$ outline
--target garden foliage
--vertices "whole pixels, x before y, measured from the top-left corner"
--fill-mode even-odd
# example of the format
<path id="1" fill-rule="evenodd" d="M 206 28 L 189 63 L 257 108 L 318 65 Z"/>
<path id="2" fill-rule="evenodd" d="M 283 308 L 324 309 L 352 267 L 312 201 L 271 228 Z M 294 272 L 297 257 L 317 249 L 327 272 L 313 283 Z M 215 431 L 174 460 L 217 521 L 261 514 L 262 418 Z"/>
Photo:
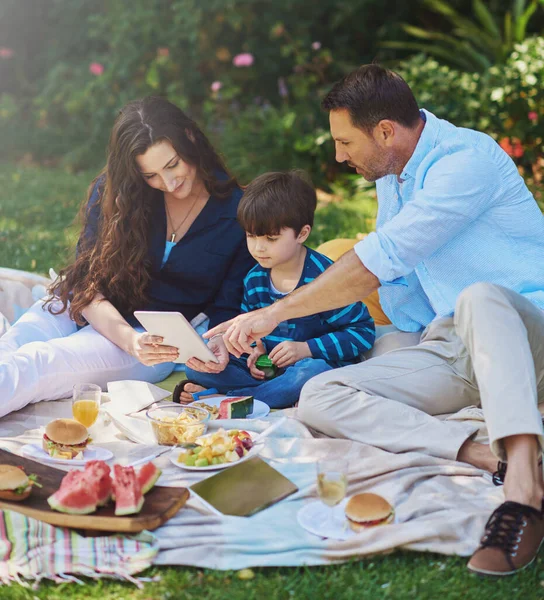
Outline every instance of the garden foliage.
<path id="1" fill-rule="evenodd" d="M 460 125 L 486 130 L 528 171 L 538 172 L 538 158 L 542 153 L 544 105 L 540 83 L 544 78 L 544 39 L 537 35 L 544 21 L 537 10 L 526 24 L 530 37 L 508 51 L 503 62 L 487 54 L 488 65 L 478 70 L 454 69 L 421 54 L 407 59 L 406 52 L 383 48 L 384 42 L 407 42 L 401 23 L 421 27 L 440 36 L 459 34 L 445 16 L 428 9 L 431 0 L 406 3 L 383 0 L 324 0 L 310 5 L 305 0 L 43 0 L 1 0 L 0 19 L 0 159 L 23 157 L 44 163 L 61 164 L 71 169 L 98 168 L 103 164 L 108 133 L 119 108 L 129 100 L 149 94 L 165 95 L 194 116 L 224 153 L 233 171 L 245 182 L 264 170 L 298 167 L 310 171 L 316 184 L 329 188 L 342 170 L 335 162 L 326 117 L 318 103 L 334 81 L 359 64 L 378 59 L 403 72 L 423 106 Z M 486 0 L 487 28 L 508 22 L 510 3 Z M 452 0 L 446 4 L 457 14 L 470 15 L 475 0 Z M 532 5 L 516 0 L 512 6 Z M 480 26 L 486 14 L 480 11 Z"/>

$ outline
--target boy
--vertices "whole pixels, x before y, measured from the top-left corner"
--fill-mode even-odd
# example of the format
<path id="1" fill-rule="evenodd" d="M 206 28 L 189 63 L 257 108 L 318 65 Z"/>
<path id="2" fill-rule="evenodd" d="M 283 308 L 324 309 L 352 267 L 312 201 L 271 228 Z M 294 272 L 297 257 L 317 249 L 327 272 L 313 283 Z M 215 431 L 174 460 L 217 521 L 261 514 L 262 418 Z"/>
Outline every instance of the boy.
<path id="1" fill-rule="evenodd" d="M 296 404 L 303 385 L 311 378 L 325 371 L 358 361 L 360 354 L 371 348 L 375 338 L 374 324 L 365 305 L 358 302 L 347 307 L 281 323 L 272 333 L 258 343 L 247 359 L 232 357 L 225 369 L 219 373 L 200 372 L 186 367 L 188 381 L 183 384 L 180 401 L 189 402 L 193 400 L 191 393 L 215 387 L 219 393 L 234 396 L 253 395 L 273 408 L 286 408 Z M 315 189 L 297 172 L 272 172 L 260 176 L 247 186 L 238 208 L 238 220 L 246 232 L 248 249 L 259 265 L 250 270 L 244 281 L 244 297 L 241 310 L 247 312 L 269 305 L 317 277 L 333 263 L 330 259 L 304 245 L 311 231 L 317 202 Z M 255 364 L 260 355 L 266 354 L 279 371 L 274 379 L 265 379 L 265 374 Z"/>

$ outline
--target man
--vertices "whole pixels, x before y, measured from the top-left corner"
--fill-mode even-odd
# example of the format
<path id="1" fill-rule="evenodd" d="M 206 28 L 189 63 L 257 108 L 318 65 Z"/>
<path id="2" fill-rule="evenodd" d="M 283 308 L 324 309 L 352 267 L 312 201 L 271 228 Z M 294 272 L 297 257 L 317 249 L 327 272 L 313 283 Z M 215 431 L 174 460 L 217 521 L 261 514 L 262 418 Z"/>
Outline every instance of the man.
<path id="1" fill-rule="evenodd" d="M 250 351 L 250 344 L 270 332 L 279 322 L 359 301 L 379 287 L 382 306 L 394 325 L 402 331 L 423 331 L 419 345 L 395 350 L 360 364 L 324 373 L 305 384 L 299 406 L 299 417 L 309 425 L 332 436 L 350 438 L 394 452 L 416 451 L 469 463 L 492 472 L 498 459 L 508 465 L 504 481 L 505 503 L 496 509 L 488 522 L 481 544 L 467 565 L 472 571 L 505 576 L 532 563 L 544 537 L 543 484 L 540 460 L 544 432 L 537 404 L 544 399 L 544 218 L 510 158 L 485 134 L 457 127 L 419 108 L 411 90 L 400 76 L 377 65 L 365 65 L 338 82 L 322 102 L 330 114 L 330 126 L 338 162 L 346 162 L 369 181 L 377 181 L 378 207 L 377 229 L 316 280 L 272 306 L 239 317 L 208 332 L 210 336 L 222 331 L 228 349 L 236 355 Z M 437 420 L 433 415 L 452 412 L 473 404 L 482 405 L 489 432 L 490 447 L 471 441 L 475 429 L 465 423 Z"/>

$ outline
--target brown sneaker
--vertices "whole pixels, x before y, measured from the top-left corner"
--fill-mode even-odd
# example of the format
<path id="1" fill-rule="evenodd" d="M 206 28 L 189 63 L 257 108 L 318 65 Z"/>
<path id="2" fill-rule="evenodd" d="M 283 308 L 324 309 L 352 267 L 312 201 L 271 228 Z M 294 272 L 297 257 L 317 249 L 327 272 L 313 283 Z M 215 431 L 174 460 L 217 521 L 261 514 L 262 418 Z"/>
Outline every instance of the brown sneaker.
<path id="1" fill-rule="evenodd" d="M 481 574 L 503 576 L 512 574 L 530 565 L 534 560 L 544 539 L 544 504 L 540 511 L 526 505 L 511 501 L 506 501 L 493 512 L 486 525 L 485 533 L 481 540 L 481 544 L 470 560 L 467 566 L 472 571 Z"/>

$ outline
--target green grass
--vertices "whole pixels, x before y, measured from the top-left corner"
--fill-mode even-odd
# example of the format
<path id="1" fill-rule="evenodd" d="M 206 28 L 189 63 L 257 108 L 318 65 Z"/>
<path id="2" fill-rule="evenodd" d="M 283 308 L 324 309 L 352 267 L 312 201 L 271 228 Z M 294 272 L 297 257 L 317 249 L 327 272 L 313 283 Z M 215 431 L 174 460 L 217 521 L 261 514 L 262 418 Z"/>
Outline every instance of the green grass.
<path id="1" fill-rule="evenodd" d="M 37 598 L 51 600 L 69 600 L 77 598 L 108 600 L 181 600 L 188 599 L 225 600 L 295 600 L 302 599 L 323 600 L 374 600 L 383 599 L 400 600 L 405 599 L 428 600 L 498 600 L 535 599 L 544 597 L 544 575 L 542 559 L 538 561 L 536 566 L 517 576 L 498 580 L 489 578 L 484 579 L 468 573 L 465 567 L 466 559 L 445 557 L 440 555 L 400 552 L 393 554 L 327 567 L 254 569 L 254 578 L 247 581 L 239 579 L 237 572 L 222 572 L 183 567 L 153 568 L 142 574 L 149 577 L 160 576 L 159 580 L 146 584 L 144 590 L 138 590 L 134 585 L 106 580 L 93 581 L 88 585 L 43 583 L 37 591 L 16 587 L 0 588 L 0 598 L 8 600 L 33 600 Z"/>
<path id="2" fill-rule="evenodd" d="M 71 257 L 70 250 L 75 245 L 78 229 L 73 223 L 81 202 L 85 196 L 86 189 L 92 179 L 92 174 L 86 173 L 74 175 L 58 170 L 24 167 L 2 164 L 0 170 L 0 266 L 46 273 L 50 267 L 58 268 Z"/>
<path id="3" fill-rule="evenodd" d="M 538 558 L 536 565 L 516 576 L 500 580 L 479 578 L 466 572 L 466 559 L 427 554 L 400 552 L 384 557 L 376 557 L 330 567 L 254 569 L 255 578 L 248 581 L 240 580 L 235 572 L 219 572 L 183 567 L 153 568 L 142 575 L 150 577 L 159 576 L 160 580 L 148 584 L 140 591 L 132 585 L 108 580 L 90 581 L 87 585 L 43 583 L 37 591 L 16 586 L 0 587 L 0 599 L 31 600 L 36 598 L 52 600 L 94 599 L 107 600 L 182 600 L 186 598 L 220 600 L 326 599 L 390 599 L 491 600 L 544 598 L 544 558 Z M 0 266 L 44 272 L 51 266 L 59 268 L 70 256 L 77 234 L 77 227 L 73 225 L 74 217 L 93 173 L 68 174 L 60 170 L 18 167 L 0 164 Z M 351 199 L 339 204 L 329 204 L 319 209 L 311 241 L 314 246 L 333 237 L 351 237 L 370 228 L 375 212 L 375 203 L 372 191 L 359 190 Z"/>

